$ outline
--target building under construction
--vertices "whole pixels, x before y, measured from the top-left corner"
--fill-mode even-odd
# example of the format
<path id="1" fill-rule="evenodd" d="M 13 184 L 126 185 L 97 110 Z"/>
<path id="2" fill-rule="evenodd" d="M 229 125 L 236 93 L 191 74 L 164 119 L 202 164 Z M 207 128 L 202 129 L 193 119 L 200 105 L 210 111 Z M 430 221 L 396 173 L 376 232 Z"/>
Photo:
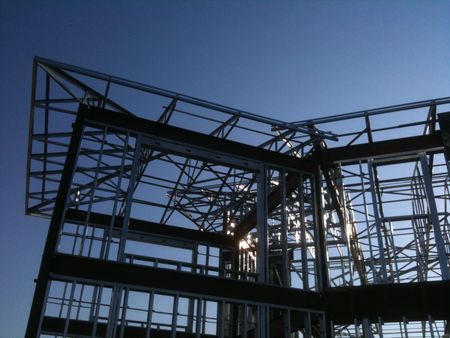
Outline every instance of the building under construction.
<path id="1" fill-rule="evenodd" d="M 391 337 L 448 337 L 450 332 L 450 178 L 450 97 L 288 123 L 113 76 L 37 57 L 33 66 L 27 178 L 26 213 L 51 219 L 26 333 L 26 338 L 95 337 L 134 338 L 165 337 Z"/>

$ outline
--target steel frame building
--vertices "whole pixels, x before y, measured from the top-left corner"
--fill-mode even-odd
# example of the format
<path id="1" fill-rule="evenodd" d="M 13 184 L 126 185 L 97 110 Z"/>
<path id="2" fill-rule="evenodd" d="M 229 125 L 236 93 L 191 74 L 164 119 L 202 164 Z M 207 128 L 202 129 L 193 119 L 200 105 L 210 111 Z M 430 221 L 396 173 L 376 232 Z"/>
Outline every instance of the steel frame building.
<path id="1" fill-rule="evenodd" d="M 51 219 L 25 337 L 286 337 L 442 337 L 449 334 L 450 306 L 450 216 L 449 203 L 450 97 L 291 123 L 276 120 L 166 90 L 42 58 L 34 58 L 27 175 L 26 213 Z"/>

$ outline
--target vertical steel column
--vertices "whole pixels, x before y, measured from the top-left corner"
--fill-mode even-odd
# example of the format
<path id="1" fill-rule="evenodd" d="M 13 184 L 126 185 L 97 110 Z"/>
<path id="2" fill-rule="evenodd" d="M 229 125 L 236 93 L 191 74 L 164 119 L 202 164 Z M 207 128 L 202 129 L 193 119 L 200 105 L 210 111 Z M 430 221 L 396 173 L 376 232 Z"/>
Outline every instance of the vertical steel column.
<path id="1" fill-rule="evenodd" d="M 320 314 L 319 317 L 319 330 L 320 338 L 331 338 L 331 334 L 329 328 L 330 322 L 326 317 L 324 314 Z"/>
<path id="2" fill-rule="evenodd" d="M 258 283 L 268 283 L 268 236 L 267 219 L 268 215 L 267 198 L 268 193 L 267 180 L 267 171 L 268 169 L 266 165 L 262 165 L 257 181 L 257 230 L 258 240 L 257 263 Z"/>
<path id="3" fill-rule="evenodd" d="M 433 325 L 433 321 L 431 316 L 429 314 L 428 318 L 428 322 L 430 331 L 430 337 L 433 338 L 435 337 L 434 332 Z"/>
<path id="4" fill-rule="evenodd" d="M 360 333 L 358 320 L 356 319 L 354 319 L 355 333 L 356 337 L 360 337 Z"/>
<path id="5" fill-rule="evenodd" d="M 374 261 L 374 256 L 371 236 L 370 235 L 370 231 L 369 216 L 368 205 L 366 197 L 366 192 L 364 178 L 363 168 L 361 162 L 361 161 L 358 162 L 359 168 L 359 174 L 361 186 L 362 191 L 361 192 L 363 200 L 364 210 L 364 216 L 367 234 L 370 258 L 370 265 L 372 269 L 373 282 L 376 282 L 376 271 Z M 368 268 L 366 271 L 367 275 L 369 271 L 369 269 Z"/>
<path id="6" fill-rule="evenodd" d="M 64 328 L 63 337 L 66 338 L 69 333 L 68 331 L 69 329 L 69 324 L 71 316 L 72 309 L 76 285 L 77 287 L 76 281 L 73 281 L 71 285 L 71 290 L 69 298 L 68 306 L 66 314 L 65 323 Z M 63 301 L 64 303 L 64 298 Z"/>
<path id="7" fill-rule="evenodd" d="M 403 317 L 402 323 L 403 325 L 405 336 L 405 338 L 409 338 L 408 336 L 408 332 L 407 321 L 406 317 Z"/>
<path id="8" fill-rule="evenodd" d="M 27 338 L 36 338 L 39 331 L 39 324 L 43 315 L 44 302 L 50 271 L 49 263 L 50 259 L 55 252 L 59 234 L 64 218 L 67 200 L 70 193 L 70 188 L 75 168 L 83 133 L 83 129 L 84 114 L 79 110 L 75 123 L 73 125 L 73 132 L 68 149 L 63 171 L 61 177 L 60 183 L 45 246 L 34 295 L 25 336 Z"/>
<path id="9" fill-rule="evenodd" d="M 146 330 L 145 334 L 145 338 L 150 338 L 151 334 L 151 326 L 152 320 L 153 306 L 155 294 L 153 290 L 152 290 L 149 297 L 148 311 L 147 316 Z"/>
<path id="10" fill-rule="evenodd" d="M 205 300 L 203 300 L 203 306 L 202 311 L 203 315 L 202 322 L 202 332 L 205 333 L 206 331 L 207 313 L 207 301 Z"/>
<path id="11" fill-rule="evenodd" d="M 363 318 L 362 322 L 363 328 L 363 333 L 365 338 L 373 338 L 373 335 L 371 331 L 371 326 L 368 319 L 367 318 Z"/>
<path id="12" fill-rule="evenodd" d="M 330 281 L 328 265 L 327 238 L 327 230 L 324 221 L 324 217 L 322 193 L 321 174 L 320 166 L 318 166 L 314 177 L 314 185 L 313 194 L 315 202 L 314 214 L 315 224 L 315 233 L 316 255 L 316 259 L 318 266 L 318 289 L 322 291 L 328 288 Z M 326 338 L 330 338 L 332 334 L 330 325 L 331 323 L 326 316 L 324 319 L 324 334 Z"/>
<path id="13" fill-rule="evenodd" d="M 45 310 L 46 312 L 46 307 L 49 295 L 49 293 L 51 285 L 51 281 L 47 281 L 47 286 L 44 298 L 44 304 L 45 304 L 41 310 L 40 319 L 39 317 L 38 331 L 36 336 L 39 337 L 40 337 L 42 327 L 42 323 L 44 318 Z M 59 316 L 61 317 L 62 310 L 64 302 L 63 300 L 61 303 L 60 315 Z M 63 298 L 64 300 L 65 296 L 63 296 Z"/>
<path id="14" fill-rule="evenodd" d="M 123 218 L 122 230 L 121 235 L 119 246 L 118 255 L 118 262 L 125 262 L 125 251 L 126 241 L 128 233 L 129 221 L 131 210 L 134 192 L 135 189 L 136 175 L 140 162 L 141 146 L 141 134 L 138 134 L 136 137 L 132 167 L 130 174 L 130 178 L 127 193 L 125 210 Z"/>
<path id="15" fill-rule="evenodd" d="M 312 336 L 311 318 L 311 314 L 312 313 L 308 312 L 304 315 L 304 337 L 307 338 L 311 338 Z"/>
<path id="16" fill-rule="evenodd" d="M 195 299 L 193 298 L 189 298 L 188 303 L 188 310 L 187 327 L 187 331 L 192 333 L 194 328 L 194 315 Z M 196 269 L 198 258 L 198 244 L 196 243 L 193 245 L 192 252 L 191 262 L 192 266 L 191 271 L 192 273 L 196 273 Z"/>
<path id="17" fill-rule="evenodd" d="M 209 271 L 210 257 L 210 246 L 208 245 L 206 245 L 205 260 L 205 275 L 208 275 Z"/>
<path id="18" fill-rule="evenodd" d="M 309 290 L 309 283 L 308 262 L 307 248 L 306 237 L 306 227 L 307 225 L 305 219 L 306 211 L 305 213 L 304 196 L 304 177 L 302 172 L 300 178 L 298 189 L 299 208 L 300 224 L 301 257 L 302 263 L 302 270 L 303 290 Z"/>
<path id="19" fill-rule="evenodd" d="M 258 305 L 257 310 L 257 337 L 260 338 L 266 338 L 270 337 L 270 321 L 269 323 L 270 315 L 270 311 L 268 306 L 266 305 Z"/>
<path id="20" fill-rule="evenodd" d="M 375 224 L 377 235 L 377 239 L 379 248 L 380 260 L 381 267 L 380 268 L 382 275 L 382 282 L 387 282 L 387 277 L 386 262 L 384 252 L 384 248 L 381 230 L 381 226 L 382 226 L 380 217 L 379 212 L 376 193 L 375 182 L 373 167 L 373 163 L 371 159 L 367 160 L 368 167 L 369 177 L 371 189 L 371 194 Z M 368 235 L 370 238 L 370 233 Z"/>
<path id="21" fill-rule="evenodd" d="M 118 321 L 118 316 L 120 309 L 120 304 L 122 300 L 122 295 L 123 287 L 121 286 L 114 286 L 112 290 L 112 293 L 110 309 L 108 316 L 108 320 L 106 334 L 107 337 L 115 337 Z"/>
<path id="22" fill-rule="evenodd" d="M 93 327 L 92 331 L 91 338 L 93 338 L 97 337 L 97 329 L 99 313 L 100 313 L 101 302 L 103 291 L 103 284 L 100 284 L 100 285 L 97 290 L 97 286 L 94 293 L 93 302 L 95 301 L 95 310 L 92 318 L 91 321 L 93 321 Z M 91 305 L 94 306 L 94 304 Z"/>
<path id="23" fill-rule="evenodd" d="M 122 311 L 121 316 L 121 322 L 120 333 L 119 338 L 124 338 L 125 329 L 126 323 L 126 319 L 128 304 L 128 302 L 129 288 L 125 288 L 124 291 L 124 298 Z"/>
<path id="24" fill-rule="evenodd" d="M 383 331 L 383 325 L 384 323 L 381 317 L 378 317 L 378 323 L 376 325 L 378 330 L 379 338 L 384 338 Z"/>
<path id="25" fill-rule="evenodd" d="M 196 328 L 195 332 L 196 334 L 196 338 L 200 338 L 202 326 L 201 327 L 202 321 L 202 306 L 203 300 L 202 298 L 198 298 L 197 300 L 196 315 Z"/>
<path id="26" fill-rule="evenodd" d="M 268 283 L 269 276 L 268 275 L 268 236 L 267 219 L 268 215 L 267 198 L 268 194 L 267 175 L 268 168 L 266 165 L 262 165 L 257 180 L 257 232 L 258 236 L 257 267 L 257 283 Z M 258 338 L 264 338 L 268 337 L 269 331 L 269 308 L 265 305 L 258 305 Z"/>
<path id="27" fill-rule="evenodd" d="M 281 237 L 282 259 L 282 281 L 284 287 L 290 287 L 289 265 L 288 244 L 288 228 L 286 210 L 286 174 L 285 170 L 279 170 L 279 183 L 281 190 Z"/>
<path id="28" fill-rule="evenodd" d="M 108 129 L 106 126 L 103 131 L 99 155 L 97 159 L 97 165 L 95 170 L 95 174 L 89 202 L 88 210 L 84 225 L 85 227 L 85 235 L 87 235 L 86 231 L 89 225 L 90 216 L 92 209 L 94 198 L 95 193 L 97 188 L 98 177 L 102 160 L 105 145 L 107 136 Z M 91 338 L 95 338 L 97 329 L 98 321 L 99 311 L 103 288 L 103 286 L 101 283 L 100 287 L 94 285 L 94 289 L 92 297 L 92 302 L 98 302 L 95 307 L 93 305 L 90 312 L 90 320 L 94 321 L 93 327 L 92 334 Z M 94 241 L 96 228 L 93 224 L 92 233 L 92 237 L 89 246 L 87 254 L 89 258 L 91 256 L 92 248 Z M 81 256 L 83 253 L 83 247 L 85 239 L 83 239 L 80 249 L 79 255 Z M 102 251 L 105 243 L 102 241 L 100 252 Z"/>
<path id="29" fill-rule="evenodd" d="M 322 198 L 321 169 L 318 167 L 315 174 L 314 179 L 313 177 L 314 183 L 313 194 L 315 202 L 315 209 L 314 213 L 315 223 L 315 233 L 316 255 L 316 263 L 318 266 L 318 278 L 319 290 L 323 290 L 329 287 L 328 254 L 327 256 L 326 237 L 327 239 L 326 228 L 324 222 L 324 218 Z"/>
<path id="30" fill-rule="evenodd" d="M 248 329 L 247 322 L 248 320 L 247 315 L 247 311 L 248 309 L 247 304 L 243 304 L 241 308 L 242 308 L 242 331 L 240 337 L 245 338 L 247 338 Z"/>
<path id="31" fill-rule="evenodd" d="M 177 317 L 178 311 L 179 296 L 177 293 L 174 297 L 174 301 L 172 315 L 171 333 L 171 337 L 174 338 L 176 337 L 177 327 L 178 315 Z"/>
<path id="32" fill-rule="evenodd" d="M 218 334 L 219 338 L 224 338 L 225 336 L 225 327 L 226 307 L 226 302 L 222 300 L 218 304 L 220 307 L 218 322 Z"/>
<path id="33" fill-rule="evenodd" d="M 120 168 L 118 174 L 118 181 L 114 199 L 111 221 L 108 231 L 108 235 L 106 236 L 107 240 L 105 254 L 103 259 L 108 260 L 111 246 L 113 242 L 113 230 L 116 225 L 117 209 L 119 201 L 119 193 L 123 177 L 128 145 L 129 147 L 130 132 L 128 131 L 125 138 L 124 142 L 124 146 L 123 153 L 121 159 Z M 106 230 L 105 233 L 106 235 Z"/>
<path id="34" fill-rule="evenodd" d="M 128 230 L 128 219 L 131 208 L 132 194 L 134 187 L 134 179 L 136 172 L 139 150 L 135 148 L 135 152 L 133 162 L 133 170 L 128 185 L 128 191 L 126 203 L 126 211 L 128 215 L 126 214 L 123 220 L 123 225 L 119 247 L 117 254 L 117 259 L 120 261 L 124 261 L 125 256 L 124 255 L 126 238 Z M 121 160 L 118 181 L 118 186 L 114 200 L 114 204 L 112 213 L 111 222 L 109 229 L 108 240 L 104 259 L 108 260 L 109 256 L 109 251 L 111 246 L 113 234 L 113 228 L 115 227 L 115 223 L 117 208 L 119 197 L 119 191 L 123 177 L 125 161 L 127 152 L 127 149 L 131 133 L 127 132 L 124 144 L 123 154 Z M 107 335 L 112 337 L 116 335 L 116 333 L 120 308 L 120 304 L 122 300 L 122 292 L 124 288 L 120 286 L 114 286 L 112 296 L 112 302 L 109 315 L 107 329 Z"/>
<path id="35" fill-rule="evenodd" d="M 283 311 L 284 321 L 283 330 L 283 334 L 284 338 L 290 338 L 291 336 L 291 311 L 288 309 L 284 310 Z"/>
<path id="36" fill-rule="evenodd" d="M 103 135 L 101 143 L 100 150 L 97 160 L 97 163 L 95 171 L 94 178 L 90 194 L 88 209 L 84 224 L 84 230 L 82 239 L 78 255 L 83 256 L 84 244 L 86 240 L 89 224 L 94 198 L 95 193 L 97 189 L 98 178 L 104 150 L 104 146 L 106 142 L 106 138 L 108 129 L 106 126 L 103 131 Z M 92 234 L 92 238 L 89 247 L 87 255 L 89 258 L 91 250 L 95 231 L 95 226 L 93 226 Z"/>
<path id="37" fill-rule="evenodd" d="M 440 267 L 442 275 L 442 280 L 449 280 L 450 276 L 447 253 L 446 254 L 445 244 L 442 235 L 439 222 L 439 218 L 432 184 L 431 173 L 429 169 L 428 164 L 427 158 L 425 153 L 420 153 L 420 159 L 422 172 L 425 189 L 430 213 L 430 219 L 433 225 L 433 229 Z"/>
<path id="38" fill-rule="evenodd" d="M 424 220 L 418 220 L 412 219 L 412 227 L 414 238 L 416 255 L 416 259 L 417 273 L 418 281 L 425 281 L 427 276 L 426 257 L 426 253 L 425 246 L 423 238 L 423 225 Z M 421 196 L 426 193 L 423 189 L 419 182 L 420 176 L 419 168 L 418 165 L 415 169 L 414 174 L 416 176 L 416 171 L 418 177 L 414 177 L 411 183 L 412 201 L 412 208 L 413 214 L 425 214 L 426 212 L 425 208 L 422 204 L 423 200 Z"/>

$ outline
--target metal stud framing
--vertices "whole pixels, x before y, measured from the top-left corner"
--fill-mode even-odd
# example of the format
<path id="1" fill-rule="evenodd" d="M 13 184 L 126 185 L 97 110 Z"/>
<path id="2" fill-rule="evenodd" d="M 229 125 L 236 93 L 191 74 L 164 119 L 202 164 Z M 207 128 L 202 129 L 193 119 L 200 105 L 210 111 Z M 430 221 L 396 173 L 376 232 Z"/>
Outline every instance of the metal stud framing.
<path id="1" fill-rule="evenodd" d="M 173 92 L 37 57 L 34 62 L 27 176 L 26 213 L 52 218 L 28 325 L 26 337 L 262 337 L 386 337 L 443 336 L 448 331 L 450 287 L 449 282 L 450 225 L 447 126 L 450 97 L 293 123 L 283 122 Z"/>

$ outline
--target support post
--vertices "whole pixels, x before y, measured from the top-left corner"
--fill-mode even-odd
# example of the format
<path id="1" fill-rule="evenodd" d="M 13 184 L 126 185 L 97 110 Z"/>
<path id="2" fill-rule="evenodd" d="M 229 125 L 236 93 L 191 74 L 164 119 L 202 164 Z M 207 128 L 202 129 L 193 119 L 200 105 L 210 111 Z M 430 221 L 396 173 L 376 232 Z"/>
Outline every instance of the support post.
<path id="1" fill-rule="evenodd" d="M 258 276 L 257 281 L 260 283 L 268 283 L 268 243 L 267 214 L 268 214 L 267 207 L 267 170 L 269 169 L 264 164 L 261 168 L 257 181 L 257 225 L 258 241 L 257 264 L 257 270 Z"/>
<path id="2" fill-rule="evenodd" d="M 141 141 L 141 134 L 137 134 L 136 138 L 132 168 L 130 176 L 125 205 L 125 210 L 123 218 L 122 230 L 121 235 L 119 246 L 118 255 L 118 262 L 125 262 L 125 249 L 128 232 L 129 222 L 135 186 L 137 170 L 139 166 L 140 161 Z"/>
<path id="3" fill-rule="evenodd" d="M 323 291 L 328 288 L 329 284 L 329 277 L 327 257 L 326 240 L 326 228 L 324 222 L 323 212 L 322 197 L 321 172 L 320 167 L 318 167 L 315 174 L 314 179 L 314 187 L 313 192 L 315 203 L 315 211 L 314 215 L 315 221 L 315 233 L 316 255 L 316 259 L 318 267 L 318 278 L 319 290 Z"/>
<path id="4" fill-rule="evenodd" d="M 257 312 L 257 337 L 260 338 L 266 338 L 270 337 L 270 332 L 269 321 L 268 319 L 270 314 L 269 311 L 270 311 L 268 306 L 266 305 L 258 305 Z"/>
<path id="5" fill-rule="evenodd" d="M 380 257 L 380 265 L 381 265 L 380 269 L 382 277 L 382 282 L 387 282 L 387 275 L 386 262 L 385 258 L 383 240 L 381 230 L 382 226 L 378 207 L 376 191 L 375 186 L 375 180 L 372 160 L 369 159 L 367 162 L 368 166 L 369 176 L 371 191 L 372 204 L 376 230 Z"/>
<path id="6" fill-rule="evenodd" d="M 84 115 L 80 111 L 73 126 L 73 131 L 66 158 L 61 178 L 56 201 L 49 228 L 40 268 L 33 300 L 29 316 L 28 324 L 25 336 L 27 338 L 36 338 L 40 329 L 41 318 L 44 312 L 46 290 L 49 279 L 49 260 L 56 250 L 60 229 L 63 222 L 68 197 L 80 146 L 83 133 L 83 127 Z"/>
<path id="7" fill-rule="evenodd" d="M 266 165 L 262 165 L 257 180 L 257 232 L 258 236 L 257 257 L 257 283 L 268 283 L 269 279 L 268 272 L 269 274 L 268 259 L 268 236 L 267 219 L 268 215 L 267 200 L 268 193 L 267 176 L 268 167 Z M 264 305 L 260 305 L 258 308 L 258 338 L 264 338 L 268 337 L 269 313 L 268 307 Z"/>
<path id="8" fill-rule="evenodd" d="M 298 195 L 300 214 L 300 234 L 301 250 L 302 272 L 303 290 L 309 290 L 309 283 L 308 264 L 307 260 L 308 260 L 307 250 L 306 235 L 306 227 L 307 225 L 305 220 L 305 216 L 306 212 L 305 213 L 304 192 L 305 192 L 304 187 L 304 182 L 303 173 L 301 173 L 299 182 L 298 191 Z"/>
<path id="9" fill-rule="evenodd" d="M 450 275 L 448 263 L 448 257 L 446 252 L 445 245 L 440 226 L 438 213 L 434 194 L 433 189 L 431 177 L 431 173 L 429 168 L 427 158 L 425 153 L 421 153 L 420 158 L 423 180 L 425 187 L 430 214 L 430 221 L 432 222 L 439 262 L 443 280 L 450 280 Z"/>
<path id="10" fill-rule="evenodd" d="M 290 287 L 289 263 L 288 242 L 288 225 L 286 199 L 286 174 L 285 170 L 279 170 L 279 184 L 281 187 L 281 236 L 282 258 L 282 281 L 284 287 Z"/>

